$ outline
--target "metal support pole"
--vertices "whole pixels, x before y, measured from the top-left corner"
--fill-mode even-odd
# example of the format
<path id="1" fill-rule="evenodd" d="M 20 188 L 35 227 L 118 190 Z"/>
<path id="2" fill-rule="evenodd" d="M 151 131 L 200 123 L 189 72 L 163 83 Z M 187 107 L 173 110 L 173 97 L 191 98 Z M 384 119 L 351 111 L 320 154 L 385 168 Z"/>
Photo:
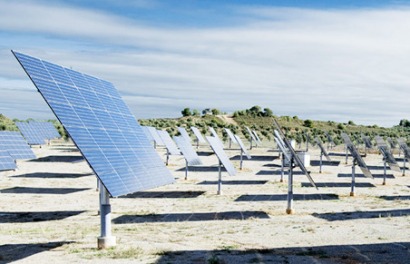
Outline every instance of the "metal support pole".
<path id="1" fill-rule="evenodd" d="M 116 245 L 116 237 L 112 236 L 111 233 L 111 207 L 109 199 L 109 194 L 106 188 L 101 183 L 100 190 L 100 210 L 101 230 L 101 234 L 97 241 L 98 249 L 103 249 L 113 247 Z"/>
<path id="2" fill-rule="evenodd" d="M 98 177 L 96 177 L 97 182 L 96 187 L 96 191 L 99 191 L 100 189 L 101 182 L 100 181 Z"/>
<path id="3" fill-rule="evenodd" d="M 240 170 L 242 170 L 243 166 L 243 151 L 241 148 L 240 159 Z"/>
<path id="4" fill-rule="evenodd" d="M 307 138 L 306 140 L 306 152 L 308 152 L 309 148 L 309 142 Z"/>
<path id="5" fill-rule="evenodd" d="M 281 167 L 281 177 L 280 182 L 283 182 L 284 180 L 284 169 L 285 157 L 283 153 L 282 152 L 281 158 L 282 156 Z"/>
<path id="6" fill-rule="evenodd" d="M 323 155 L 323 151 L 321 151 L 320 158 L 320 166 L 319 173 L 322 173 L 322 163 Z"/>
<path id="7" fill-rule="evenodd" d="M 383 181 L 382 185 L 386 185 L 387 171 L 387 163 L 385 159 L 384 161 L 384 174 Z"/>
<path id="8" fill-rule="evenodd" d="M 251 136 L 250 139 L 250 150 L 252 150 L 253 145 L 252 147 L 253 143 L 253 140 Z"/>
<path id="9" fill-rule="evenodd" d="M 154 141 L 154 148 L 155 150 L 157 145 L 155 139 Z"/>
<path id="10" fill-rule="evenodd" d="M 293 157 L 292 155 L 289 166 L 290 164 L 288 179 L 288 191 L 287 202 L 287 206 L 286 213 L 289 214 L 293 214 L 294 210 L 293 212 Z"/>
<path id="11" fill-rule="evenodd" d="M 350 196 L 354 196 L 355 194 L 355 171 L 356 159 L 353 160 L 352 169 L 352 176 L 351 189 Z"/>
<path id="12" fill-rule="evenodd" d="M 345 164 L 349 163 L 348 162 L 348 149 L 346 146 L 346 153 Z"/>
<path id="13" fill-rule="evenodd" d="M 186 164 L 185 173 L 185 180 L 187 180 L 188 174 L 188 162 L 189 161 L 185 160 Z"/>
<path id="14" fill-rule="evenodd" d="M 166 164 L 167 167 L 169 163 L 169 156 L 170 154 L 167 148 Z"/>
<path id="15" fill-rule="evenodd" d="M 406 158 L 403 154 L 403 171 L 402 176 L 405 176 L 406 166 Z"/>
<path id="16" fill-rule="evenodd" d="M 221 169 L 222 165 L 221 161 L 219 161 L 218 172 L 218 188 L 217 195 L 221 195 L 222 191 L 221 192 L 222 178 L 222 171 Z"/>
<path id="17" fill-rule="evenodd" d="M 197 142 L 197 146 L 196 146 L 198 150 L 199 146 L 199 139 L 197 139 L 196 142 Z"/>
<path id="18" fill-rule="evenodd" d="M 232 140 L 229 138 L 229 149 L 231 149 Z"/>

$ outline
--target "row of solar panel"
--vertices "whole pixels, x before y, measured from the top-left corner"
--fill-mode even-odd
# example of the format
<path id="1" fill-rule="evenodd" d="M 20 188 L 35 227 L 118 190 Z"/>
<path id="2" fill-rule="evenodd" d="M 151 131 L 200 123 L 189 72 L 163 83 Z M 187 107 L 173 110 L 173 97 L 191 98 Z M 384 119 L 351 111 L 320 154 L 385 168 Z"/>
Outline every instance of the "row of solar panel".
<path id="1" fill-rule="evenodd" d="M 52 123 L 48 122 L 41 122 L 31 121 L 29 122 L 17 122 L 15 123 L 24 137 L 30 145 L 43 145 L 48 140 L 57 138 L 61 137 L 57 130 Z"/>
<path id="2" fill-rule="evenodd" d="M 34 153 L 23 137 L 20 132 L 14 131 L 0 131 L 0 149 L 1 153 L 0 166 L 0 171 L 7 170 L 12 170 L 16 169 L 16 165 L 15 160 L 20 159 L 32 159 L 36 158 Z"/>

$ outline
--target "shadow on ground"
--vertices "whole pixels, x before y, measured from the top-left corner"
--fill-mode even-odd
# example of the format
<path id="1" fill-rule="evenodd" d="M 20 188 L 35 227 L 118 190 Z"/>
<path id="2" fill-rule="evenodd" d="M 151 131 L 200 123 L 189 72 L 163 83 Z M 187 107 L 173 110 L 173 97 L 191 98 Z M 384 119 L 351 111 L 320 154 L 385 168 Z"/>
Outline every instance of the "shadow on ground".
<path id="1" fill-rule="evenodd" d="M 219 167 L 217 166 L 188 166 L 188 171 L 193 172 L 217 172 L 219 171 Z M 186 167 L 183 167 L 177 170 L 178 171 L 185 171 Z M 226 169 L 222 166 L 221 168 L 223 172 L 226 172 Z"/>
<path id="2" fill-rule="evenodd" d="M 84 160 L 85 159 L 81 156 L 77 156 L 61 155 L 52 155 L 48 156 L 31 160 L 29 161 L 32 162 L 70 162 L 68 163 L 76 162 L 80 162 Z"/>
<path id="3" fill-rule="evenodd" d="M 345 187 L 347 188 L 351 187 L 351 183 L 349 182 L 344 183 L 336 182 L 316 182 L 316 186 L 319 187 L 336 188 L 341 187 L 341 188 Z M 376 186 L 370 183 L 366 182 L 356 182 L 355 185 L 355 187 L 362 188 L 371 188 L 376 187 Z M 303 182 L 302 184 L 301 182 L 301 187 L 314 187 L 309 183 L 307 183 Z"/>
<path id="4" fill-rule="evenodd" d="M 340 162 L 341 161 L 331 161 L 323 160 L 322 162 L 322 166 L 339 166 Z M 320 166 L 320 160 L 311 160 L 310 165 L 313 166 Z"/>
<path id="5" fill-rule="evenodd" d="M 276 171 L 270 170 L 262 170 L 258 172 L 257 171 L 256 175 L 281 175 L 282 173 L 282 171 L 280 170 L 274 170 Z M 304 175 L 304 173 L 300 171 L 293 171 L 293 175 Z M 288 168 L 285 168 L 284 173 L 285 176 L 289 175 L 288 174 Z"/>
<path id="6" fill-rule="evenodd" d="M 124 215 L 117 218 L 113 219 L 113 223 L 118 224 L 144 223 L 155 222 L 173 222 L 196 221 L 208 221 L 231 220 L 236 220 L 259 219 L 268 219 L 270 218 L 268 214 L 262 211 L 228 211 L 226 212 L 220 212 L 198 213 L 183 213 L 161 214 L 137 215 Z"/>
<path id="7" fill-rule="evenodd" d="M 381 196 L 378 198 L 383 199 L 389 201 L 393 201 L 406 200 L 410 200 L 410 195 L 398 195 L 396 196 Z"/>
<path id="8" fill-rule="evenodd" d="M 286 201 L 287 199 L 287 194 L 279 194 L 275 195 L 242 195 L 238 197 L 235 201 L 238 202 L 244 202 L 272 201 Z M 325 193 L 323 194 L 295 194 L 294 193 L 293 198 L 295 201 L 300 200 L 336 200 L 340 198 L 337 194 L 329 193 Z"/>
<path id="9" fill-rule="evenodd" d="M 145 192 L 139 192 L 118 197 L 121 198 L 170 198 L 196 198 L 205 193 L 205 191 L 176 191 L 162 192 L 149 191 Z"/>
<path id="10" fill-rule="evenodd" d="M 277 156 L 263 156 L 251 155 L 251 161 L 273 161 L 279 157 Z M 240 155 L 237 155 L 232 157 L 231 156 L 230 160 L 240 160 Z M 243 159 L 244 160 L 248 160 L 246 156 L 244 154 Z"/>
<path id="11" fill-rule="evenodd" d="M 78 215 L 86 211 L 47 211 L 45 212 L 0 212 L 0 223 L 19 223 L 40 222 L 44 221 L 61 220 L 73 216 Z"/>
<path id="12" fill-rule="evenodd" d="M 321 213 L 317 213 L 311 214 L 318 218 L 324 219 L 328 221 L 340 221 L 360 219 L 381 218 L 401 217 L 405 217 L 410 215 L 410 209 L 395 209 L 391 210 L 386 210 L 364 211 L 343 212 Z"/>
<path id="13" fill-rule="evenodd" d="M 61 246 L 72 243 L 67 241 L 60 241 L 58 242 L 39 243 L 27 244 L 5 244 L 0 246 L 0 263 L 8 263 L 20 260 L 42 252 L 52 250 Z"/>
<path id="14" fill-rule="evenodd" d="M 262 185 L 267 183 L 269 181 L 257 180 L 240 180 L 234 181 L 234 180 L 232 181 L 222 181 L 222 185 Z M 198 183 L 198 185 L 215 185 L 219 182 L 217 181 L 205 181 Z"/>
<path id="15" fill-rule="evenodd" d="M 352 176 L 352 174 L 350 173 L 340 173 L 336 176 L 338 177 L 347 178 L 345 177 L 351 178 Z M 376 178 L 384 178 L 384 174 L 376 174 L 372 173 L 373 177 Z M 355 172 L 355 177 L 358 178 L 368 178 L 363 175 L 365 174 L 356 173 Z M 386 177 L 386 178 L 390 179 L 394 179 L 395 177 L 395 176 L 391 174 L 387 174 Z"/>
<path id="16" fill-rule="evenodd" d="M 410 257 L 410 242 L 396 242 L 394 243 L 371 244 L 353 245 L 335 245 L 312 247 L 267 248 L 257 249 L 235 250 L 212 250 L 172 251 L 164 252 L 160 259 L 156 262 L 157 264 L 174 263 L 223 263 L 227 264 L 240 263 L 323 263 L 331 264 L 342 263 L 405 263 Z"/>
<path id="17" fill-rule="evenodd" d="M 0 193 L 8 193 L 27 194 L 66 194 L 83 191 L 90 190 L 90 188 L 54 188 L 34 187 L 14 187 L 12 188 L 0 190 Z"/>
<path id="18" fill-rule="evenodd" d="M 57 178 L 55 179 L 62 178 L 77 178 L 89 176 L 93 175 L 95 174 L 89 173 L 55 173 L 42 172 L 38 173 L 32 173 L 17 175 L 11 177 L 22 178 Z"/>

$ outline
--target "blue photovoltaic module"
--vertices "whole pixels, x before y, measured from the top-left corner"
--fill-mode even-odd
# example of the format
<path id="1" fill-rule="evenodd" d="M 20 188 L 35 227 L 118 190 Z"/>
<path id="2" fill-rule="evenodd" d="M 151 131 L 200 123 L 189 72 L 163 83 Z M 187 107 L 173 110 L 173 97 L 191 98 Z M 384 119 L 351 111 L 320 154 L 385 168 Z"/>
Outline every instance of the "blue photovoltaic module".
<path id="1" fill-rule="evenodd" d="M 20 133 L 21 132 L 13 131 L 0 131 L 0 149 L 2 150 L 6 150 L 10 156 L 14 159 L 36 159 L 36 157 L 34 153 L 23 137 Z"/>
<path id="2" fill-rule="evenodd" d="M 99 179 L 113 197 L 129 194 L 167 184 L 173 183 L 174 179 L 159 156 L 152 147 L 142 129 L 112 84 L 106 81 L 19 53 L 13 52 L 15 56 L 79 149 Z"/>
<path id="3" fill-rule="evenodd" d="M 16 169 L 16 164 L 13 159 L 8 152 L 9 151 L 4 150 L 0 150 L 0 171 L 12 170 Z"/>
<path id="4" fill-rule="evenodd" d="M 39 130 L 33 126 L 29 123 L 25 122 L 15 122 L 16 126 L 17 126 L 29 145 L 42 145 L 46 143 L 45 141 L 46 139 L 43 134 L 41 130 Z"/>

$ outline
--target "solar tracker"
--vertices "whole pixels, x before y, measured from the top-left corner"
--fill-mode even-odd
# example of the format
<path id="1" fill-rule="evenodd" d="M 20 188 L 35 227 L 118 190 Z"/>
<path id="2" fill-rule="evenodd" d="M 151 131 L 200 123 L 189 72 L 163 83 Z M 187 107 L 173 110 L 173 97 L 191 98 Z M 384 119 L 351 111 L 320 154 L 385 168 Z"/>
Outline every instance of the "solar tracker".
<path id="1" fill-rule="evenodd" d="M 36 130 L 33 126 L 26 122 L 15 122 L 16 126 L 17 126 L 29 145 L 41 145 L 45 144 L 45 140 L 46 138 L 42 135 L 41 131 Z"/>
<path id="2" fill-rule="evenodd" d="M 322 171 L 322 155 L 323 157 L 323 154 L 330 163 L 331 159 L 328 154 L 324 146 L 323 145 L 321 140 L 317 137 L 316 136 L 315 141 L 318 145 L 321 151 L 320 158 L 320 166 L 319 173 L 323 172 Z"/>
<path id="3" fill-rule="evenodd" d="M 16 164 L 15 162 L 8 152 L 9 151 L 4 150 L 0 150 L 0 171 L 15 170 L 16 168 Z"/>
<path id="4" fill-rule="evenodd" d="M 369 137 L 367 136 L 362 135 L 362 139 L 364 143 L 366 148 L 371 149 L 373 146 Z"/>
<path id="5" fill-rule="evenodd" d="M 13 52 L 15 56 L 68 133 L 108 192 L 114 197 L 152 188 L 163 185 L 173 183 L 174 179 L 158 155 L 152 147 L 137 121 L 124 102 L 115 87 L 109 82 L 19 53 Z"/>
<path id="6" fill-rule="evenodd" d="M 363 173 L 365 177 L 372 178 L 374 178 L 373 177 L 366 164 L 355 147 L 354 146 L 350 139 L 348 135 L 344 133 L 341 133 L 341 136 L 345 142 L 347 148 L 353 157 L 354 158 L 353 167 L 354 167 L 356 162 L 358 166 L 359 166 Z"/>
<path id="7" fill-rule="evenodd" d="M 377 136 L 375 138 L 378 147 L 383 156 L 383 160 L 389 164 L 390 169 L 396 171 L 400 172 L 401 170 L 395 159 L 391 153 L 386 143 L 381 137 Z"/>
<path id="8" fill-rule="evenodd" d="M 254 134 L 256 141 L 259 145 L 262 144 L 262 143 L 256 131 L 254 130 L 252 130 L 253 135 Z"/>
<path id="9" fill-rule="evenodd" d="M 247 159 L 251 159 L 251 157 L 247 151 L 242 141 L 239 136 L 235 135 L 234 136 L 234 137 L 237 143 L 239 144 L 240 148 L 240 168 L 242 171 L 243 163 L 243 154 L 245 154 L 247 158 Z"/>
<path id="10" fill-rule="evenodd" d="M 189 142 L 191 142 L 191 138 L 187 132 L 185 128 L 181 127 L 177 127 L 178 130 L 182 137 L 184 137 L 185 140 Z"/>
<path id="11" fill-rule="evenodd" d="M 168 151 L 171 155 L 179 155 L 181 154 L 177 147 L 175 143 L 170 136 L 167 131 L 162 130 L 158 130 L 157 132 Z"/>
<path id="12" fill-rule="evenodd" d="M 230 140 L 229 143 L 229 148 L 231 148 L 231 144 L 234 143 L 234 144 L 238 144 L 237 140 L 236 140 L 235 136 L 229 128 L 224 128 L 224 129 L 226 132 Z"/>
<path id="13" fill-rule="evenodd" d="M 149 141 L 154 142 L 154 139 L 150 132 L 148 127 L 146 126 L 141 126 L 142 129 L 144 133 L 147 137 Z"/>
<path id="14" fill-rule="evenodd" d="M 159 146 L 163 146 L 165 145 L 158 133 L 158 130 L 155 128 L 151 126 L 147 126 L 147 128 L 152 137 L 154 141 L 154 147 Z"/>
<path id="15" fill-rule="evenodd" d="M 290 153 L 290 152 L 285 145 L 285 144 L 281 138 L 281 136 L 277 130 L 274 130 L 275 137 L 274 138 L 280 150 L 284 155 L 289 162 L 291 158 Z"/>
<path id="16" fill-rule="evenodd" d="M 9 155 L 14 159 L 35 159 L 36 157 L 34 153 L 27 143 L 26 141 L 20 133 L 16 131 L 0 131 L 0 149 L 8 151 Z"/>
<path id="17" fill-rule="evenodd" d="M 206 141 L 202 135 L 198 128 L 194 127 L 191 127 L 191 129 L 196 137 L 197 139 L 198 144 L 201 143 L 206 143 Z"/>
<path id="18" fill-rule="evenodd" d="M 387 140 L 390 145 L 390 148 L 393 149 L 396 147 L 396 144 L 392 138 L 388 137 Z"/>
<path id="19" fill-rule="evenodd" d="M 60 138 L 60 135 L 57 130 L 52 123 L 48 122 L 41 122 L 33 121 L 29 121 L 29 125 L 31 125 L 32 126 L 34 130 L 38 130 L 42 137 L 48 140 L 58 138 Z"/>
<path id="20" fill-rule="evenodd" d="M 302 132 L 304 133 L 306 141 L 306 153 L 309 149 L 309 145 L 310 137 L 308 132 L 306 131 Z"/>
<path id="21" fill-rule="evenodd" d="M 245 126 L 245 128 L 247 131 L 250 137 L 249 139 L 250 143 L 250 148 L 251 150 L 253 146 L 253 142 L 255 142 L 256 146 L 258 144 L 254 135 L 250 129 L 248 128 L 250 127 Z"/>
<path id="22" fill-rule="evenodd" d="M 281 177 L 280 182 L 283 182 L 284 180 L 284 171 L 285 163 L 286 161 L 289 165 L 291 158 L 290 160 L 289 152 L 276 135 L 275 137 L 274 135 L 274 140 L 275 140 L 280 150 L 282 155 L 281 162 Z M 273 131 L 276 132 L 277 134 L 277 131 Z"/>
<path id="23" fill-rule="evenodd" d="M 214 138 L 216 138 L 216 140 L 220 145 L 223 150 L 224 146 L 222 141 L 217 133 L 214 128 L 210 126 L 209 129 L 209 130 Z"/>
<path id="24" fill-rule="evenodd" d="M 403 138 L 398 138 L 397 141 L 399 145 L 401 150 L 402 150 L 405 157 L 405 158 L 410 159 L 410 149 L 407 144 Z"/>
<path id="25" fill-rule="evenodd" d="M 328 149 L 333 147 L 334 145 L 335 147 L 335 144 L 331 135 L 327 132 L 325 132 L 328 140 Z"/>
<path id="26" fill-rule="evenodd" d="M 188 175 L 188 166 L 202 165 L 203 164 L 201 160 L 195 151 L 192 147 L 192 145 L 181 136 L 174 136 L 173 138 L 183 155 L 186 162 L 185 173 L 185 179 L 187 179 Z"/>

